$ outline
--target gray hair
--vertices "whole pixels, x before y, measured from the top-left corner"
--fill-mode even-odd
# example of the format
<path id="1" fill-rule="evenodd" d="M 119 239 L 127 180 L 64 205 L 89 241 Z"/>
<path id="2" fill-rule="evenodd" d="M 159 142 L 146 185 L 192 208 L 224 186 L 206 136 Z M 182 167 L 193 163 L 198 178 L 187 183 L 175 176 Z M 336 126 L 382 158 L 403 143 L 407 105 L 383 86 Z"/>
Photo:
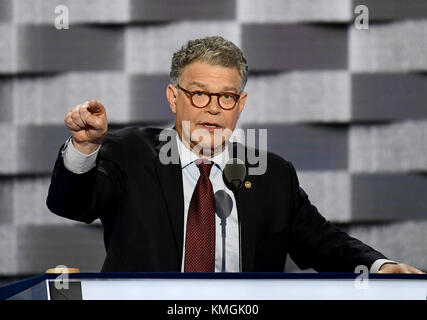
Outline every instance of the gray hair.
<path id="1" fill-rule="evenodd" d="M 241 50 L 236 45 L 220 36 L 213 36 L 200 39 L 190 40 L 176 52 L 173 55 L 170 74 L 172 84 L 176 86 L 184 68 L 191 63 L 197 61 L 205 62 L 212 65 L 218 65 L 231 68 L 235 67 L 238 71 L 240 76 L 241 82 L 240 90 L 243 91 L 247 81 L 248 71 L 247 62 Z"/>

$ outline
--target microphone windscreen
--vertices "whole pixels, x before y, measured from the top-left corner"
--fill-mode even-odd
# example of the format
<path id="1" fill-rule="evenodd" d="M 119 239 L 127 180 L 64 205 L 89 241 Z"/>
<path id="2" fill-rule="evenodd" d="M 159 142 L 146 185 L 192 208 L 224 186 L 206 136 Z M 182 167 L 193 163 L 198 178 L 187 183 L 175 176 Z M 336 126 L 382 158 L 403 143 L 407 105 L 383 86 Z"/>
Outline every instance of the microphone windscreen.
<path id="1" fill-rule="evenodd" d="M 215 196 L 216 212 L 218 216 L 221 220 L 226 219 L 230 216 L 233 206 L 233 201 L 230 195 L 224 190 L 219 190 L 213 195 Z"/>
<path id="2" fill-rule="evenodd" d="M 244 163 L 241 159 L 235 158 L 231 158 L 233 159 L 228 160 L 224 168 L 223 173 L 223 179 L 227 187 L 233 191 L 237 191 L 237 190 L 243 182 L 246 176 L 246 167 Z"/>

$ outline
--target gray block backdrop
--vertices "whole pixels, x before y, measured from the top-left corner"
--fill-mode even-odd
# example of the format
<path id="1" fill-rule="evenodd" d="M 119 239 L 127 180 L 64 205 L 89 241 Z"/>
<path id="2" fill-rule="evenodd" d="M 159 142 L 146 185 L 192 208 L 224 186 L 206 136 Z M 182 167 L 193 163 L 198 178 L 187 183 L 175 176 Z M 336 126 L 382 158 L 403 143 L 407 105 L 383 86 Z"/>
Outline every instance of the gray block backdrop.
<path id="1" fill-rule="evenodd" d="M 100 271 L 105 254 L 100 222 L 88 225 L 65 220 L 50 213 L 45 204 L 51 171 L 59 148 L 68 135 L 63 124 L 64 115 L 75 105 L 96 98 L 105 103 L 112 128 L 130 124 L 168 126 L 173 120 L 165 96 L 172 53 L 188 40 L 209 35 L 222 35 L 242 48 L 249 62 L 248 102 L 238 124 L 240 128 L 268 128 L 268 149 L 293 162 L 298 172 L 300 183 L 323 215 L 366 243 L 380 250 L 388 257 L 427 270 L 427 2 L 423 0 L 263 0 L 176 1 L 172 0 L 0 0 L 0 276 L 9 277 L 41 273 L 57 265 L 77 267 L 86 272 Z M 355 7 L 360 4 L 368 5 L 369 13 L 369 30 L 360 30 L 355 27 Z M 57 30 L 54 25 L 57 5 L 66 5 L 69 15 L 69 30 Z M 302 272 L 290 260 L 285 271 Z"/>

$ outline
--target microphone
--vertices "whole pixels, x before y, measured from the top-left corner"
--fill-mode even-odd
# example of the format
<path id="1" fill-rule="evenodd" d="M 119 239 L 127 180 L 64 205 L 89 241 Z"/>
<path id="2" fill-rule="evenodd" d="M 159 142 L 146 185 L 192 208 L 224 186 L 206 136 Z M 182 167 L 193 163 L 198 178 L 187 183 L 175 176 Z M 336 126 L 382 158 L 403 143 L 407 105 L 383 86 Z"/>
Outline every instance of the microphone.
<path id="1" fill-rule="evenodd" d="M 233 158 L 228 160 L 223 171 L 223 179 L 227 187 L 234 192 L 237 192 L 241 186 L 246 176 L 246 167 L 243 161 L 237 158 Z"/>
<path id="2" fill-rule="evenodd" d="M 233 158 L 228 160 L 224 168 L 223 173 L 223 179 L 225 184 L 233 193 L 235 197 L 238 220 L 239 238 L 239 272 L 242 272 L 242 254 L 241 231 L 241 225 L 242 221 L 240 213 L 238 209 L 239 207 L 239 198 L 238 191 L 242 184 L 246 176 L 246 168 L 245 163 L 241 160 L 237 158 Z"/>
<path id="3" fill-rule="evenodd" d="M 225 221 L 230 215 L 233 207 L 233 203 L 232 199 L 228 193 L 224 190 L 219 190 L 214 194 L 216 207 L 216 212 L 221 221 Z"/>
<path id="4" fill-rule="evenodd" d="M 217 215 L 221 220 L 221 227 L 222 233 L 221 231 L 222 241 L 222 263 L 221 272 L 225 272 L 226 268 L 226 220 L 231 214 L 233 206 L 233 201 L 229 194 L 224 190 L 219 190 L 214 194 L 215 198 L 216 210 Z"/>

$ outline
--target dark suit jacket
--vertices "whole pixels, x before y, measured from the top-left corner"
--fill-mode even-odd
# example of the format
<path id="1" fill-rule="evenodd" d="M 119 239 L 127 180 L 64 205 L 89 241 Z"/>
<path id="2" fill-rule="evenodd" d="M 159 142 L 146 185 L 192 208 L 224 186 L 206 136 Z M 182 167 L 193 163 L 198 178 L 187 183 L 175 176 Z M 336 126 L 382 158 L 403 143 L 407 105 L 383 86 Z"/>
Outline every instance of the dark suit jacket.
<path id="1" fill-rule="evenodd" d="M 176 148 L 175 137 L 168 141 L 159 141 L 160 129 L 125 128 L 107 134 L 104 138 L 97 160 L 97 166 L 85 174 L 74 174 L 64 167 L 61 152 L 56 162 L 46 204 L 52 212 L 67 218 L 88 223 L 100 218 L 104 228 L 104 239 L 107 253 L 102 272 L 147 272 L 180 271 L 183 251 L 184 209 L 182 173 L 180 164 L 163 165 L 159 160 L 159 152 L 163 152 L 161 148 L 167 143 Z M 260 271 L 283 272 L 288 252 L 300 268 L 313 268 L 318 271 L 337 272 L 354 272 L 356 265 L 365 265 L 369 268 L 376 259 L 385 258 L 382 254 L 341 231 L 319 214 L 299 185 L 295 170 L 291 163 L 272 153 L 267 153 L 267 173 L 246 177 L 252 184 L 250 190 L 244 187 L 239 190 L 240 203 L 238 210 L 242 220 L 242 271 L 247 272 Z M 233 149 L 248 151 L 242 145 L 234 144 Z"/>

